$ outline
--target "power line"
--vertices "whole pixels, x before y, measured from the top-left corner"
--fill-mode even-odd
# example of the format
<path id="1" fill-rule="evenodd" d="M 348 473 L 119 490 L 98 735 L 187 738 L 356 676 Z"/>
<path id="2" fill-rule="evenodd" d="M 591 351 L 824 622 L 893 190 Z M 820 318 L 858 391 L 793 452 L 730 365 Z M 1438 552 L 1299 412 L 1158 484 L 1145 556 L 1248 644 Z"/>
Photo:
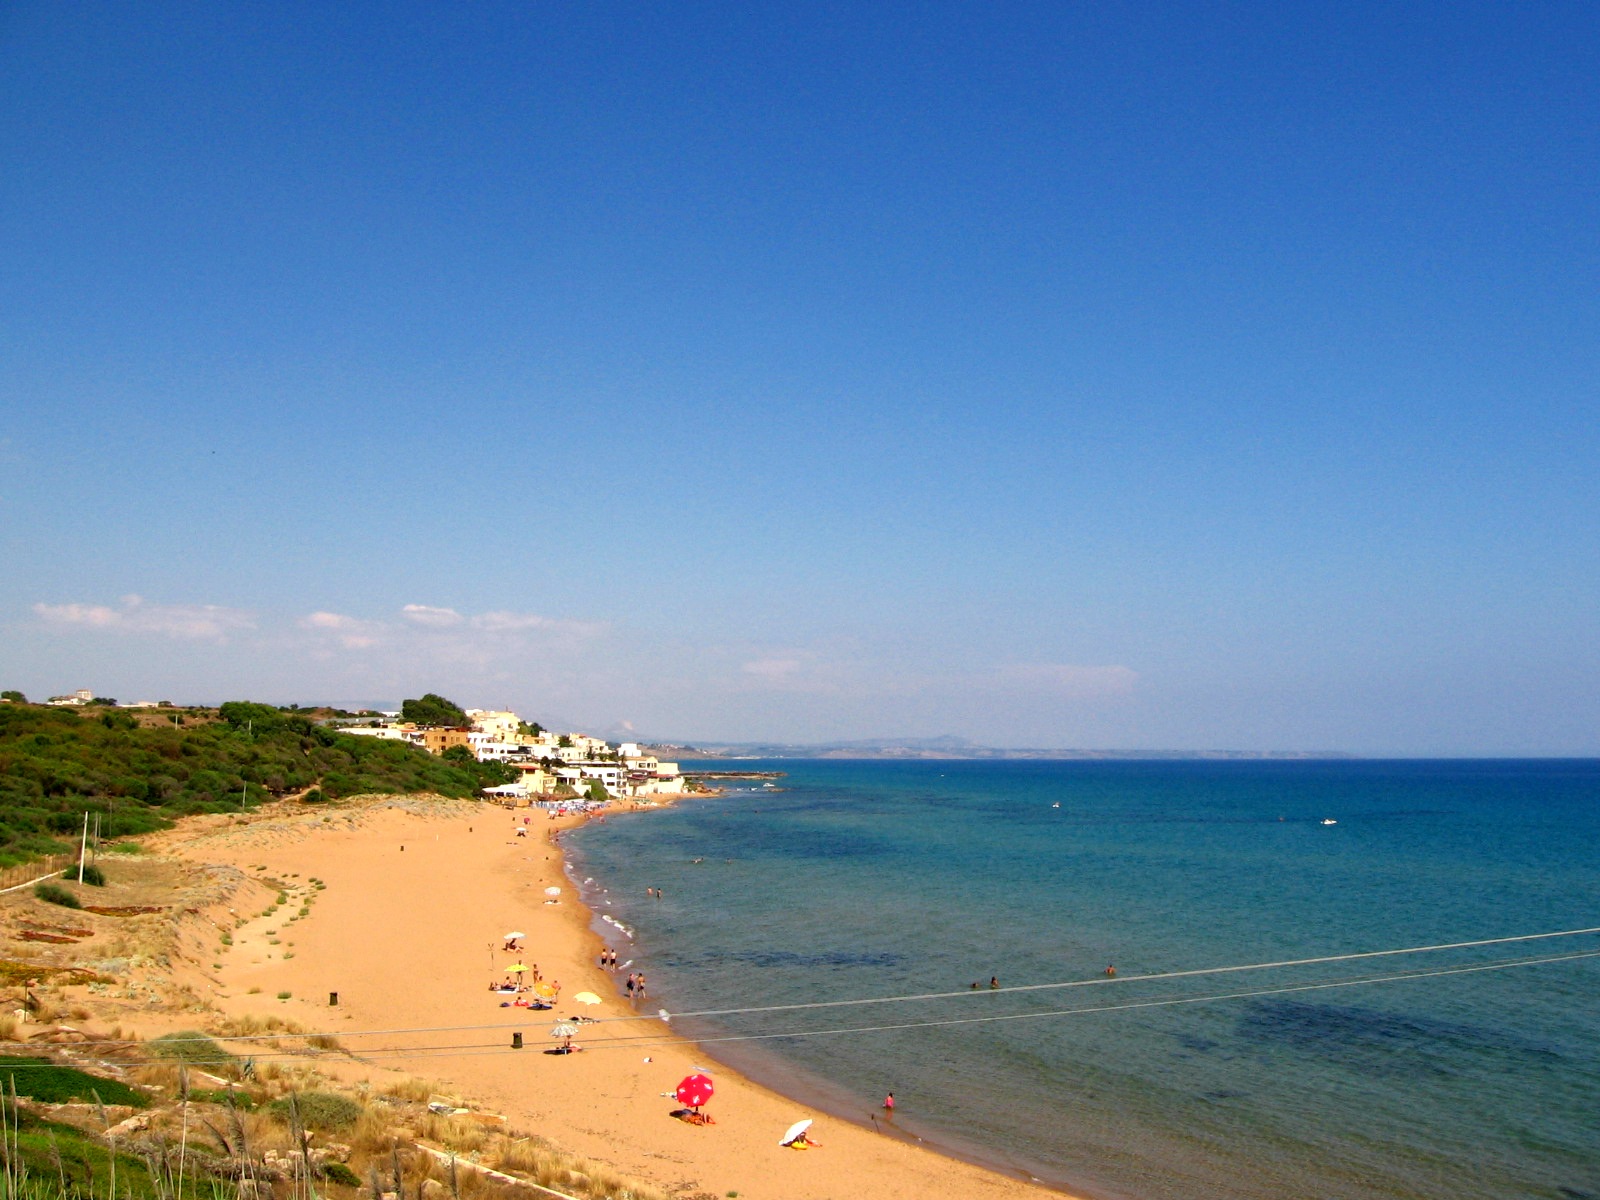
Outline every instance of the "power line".
<path id="1" fill-rule="evenodd" d="M 1023 985 L 914 994 L 670 1013 L 666 1010 L 586 1020 L 590 1026 L 647 1020 L 728 1016 L 926 1001 L 1091 987 L 1132 984 L 1233 973 L 1297 967 L 1376 958 L 1439 952 L 1550 939 L 1600 934 L 1599 926 L 1577 929 L 1297 959 Z M 335 1030 L 291 1033 L 280 1031 L 213 1037 L 214 1042 L 258 1041 L 271 1038 L 292 1037 L 306 1038 L 327 1037 L 339 1038 L 510 1029 L 504 1022 L 367 1030 Z"/>
<path id="2" fill-rule="evenodd" d="M 1194 996 L 1156 998 L 1074 1008 L 820 1029 L 679 1037 L 650 1034 L 612 1038 L 591 1044 L 589 1050 L 647 1049 L 677 1045 L 787 1039 L 882 1032 L 1089 1015 L 1136 1009 L 1189 1005 L 1518 968 L 1600 957 L 1600 949 L 1560 955 L 1427 969 Z M 354 1057 L 389 1060 L 470 1057 L 506 1051 L 505 1043 L 375 1047 L 361 1051 Z M 304 1059 L 304 1052 L 283 1051 L 273 1054 L 254 1054 L 253 1060 Z M 495 1028 L 513 1031 L 510 1026 L 456 1027 L 460 1031 Z M 296 1037 L 317 1035 L 265 1034 L 258 1037 Z M 389 1031 L 394 1032 L 443 1032 L 447 1030 Z"/>

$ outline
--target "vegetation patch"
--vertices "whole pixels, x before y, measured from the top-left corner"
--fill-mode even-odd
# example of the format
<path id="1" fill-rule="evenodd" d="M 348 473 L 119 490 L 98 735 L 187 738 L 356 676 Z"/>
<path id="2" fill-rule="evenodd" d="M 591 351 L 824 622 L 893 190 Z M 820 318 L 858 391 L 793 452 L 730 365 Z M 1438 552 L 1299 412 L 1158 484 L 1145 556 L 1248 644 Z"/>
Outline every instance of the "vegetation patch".
<path id="1" fill-rule="evenodd" d="M 117 1080 L 93 1075 L 71 1067 L 61 1066 L 42 1058 L 0 1056 L 0 1085 L 8 1095 L 14 1085 L 16 1094 L 47 1103 L 96 1102 L 142 1108 L 150 1103 L 149 1095 Z"/>
<path id="2" fill-rule="evenodd" d="M 105 887 L 106 881 L 103 873 L 97 866 L 85 864 L 81 869 L 81 881 L 79 866 L 71 866 L 62 872 L 62 878 L 70 882 L 80 882 L 85 885 L 101 887 Z"/>
<path id="3" fill-rule="evenodd" d="M 503 765 L 449 762 L 403 742 L 346 734 L 319 724 L 303 712 L 247 702 L 224 703 L 207 723 L 145 725 L 127 720 L 106 721 L 68 709 L 12 702 L 0 709 L 0 868 L 74 848 L 85 811 L 97 814 L 102 838 L 124 839 L 171 826 L 174 818 L 199 812 L 227 812 L 316 788 L 330 801 L 361 794 L 428 793 L 466 799 L 488 784 L 507 782 L 510 773 Z M 109 846 L 115 853 L 138 853 L 130 843 Z"/>
<path id="4" fill-rule="evenodd" d="M 287 1121 L 292 1120 L 297 1110 L 300 1125 L 320 1131 L 336 1131 L 352 1128 L 365 1112 L 361 1104 L 349 1097 L 336 1093 L 321 1091 L 308 1091 L 291 1094 L 274 1101 L 268 1107 L 268 1111 Z"/>
<path id="5" fill-rule="evenodd" d="M 145 1043 L 145 1050 L 153 1057 L 171 1060 L 202 1067 L 219 1068 L 227 1067 L 236 1061 L 220 1044 L 202 1032 L 193 1030 L 186 1030 L 163 1035 Z"/>
<path id="6" fill-rule="evenodd" d="M 156 1187 L 145 1162 L 131 1154 L 117 1153 L 114 1160 L 109 1149 L 91 1134 L 65 1123 L 46 1120 L 31 1112 L 12 1112 L 7 1105 L 11 1127 L 8 1172 L 16 1186 L 11 1194 L 18 1200 L 77 1200 L 106 1194 L 114 1173 L 118 1200 L 174 1200 L 172 1187 Z M 186 1198 L 206 1195 L 191 1180 L 183 1193 Z"/>
<path id="7" fill-rule="evenodd" d="M 0 986 L 18 987 L 33 983 L 51 983 L 61 986 L 71 986 L 95 983 L 110 983 L 116 981 L 110 977 L 87 969 L 54 966 L 47 964 L 0 959 Z"/>
<path id="8" fill-rule="evenodd" d="M 257 1106 L 257 1100 L 248 1093 L 229 1089 L 190 1089 L 189 1098 L 192 1102 L 213 1104 L 238 1109 L 242 1111 L 253 1111 Z"/>
<path id="9" fill-rule="evenodd" d="M 42 901 L 73 909 L 80 909 L 82 905 L 78 897 L 73 893 L 57 885 L 49 883 L 40 883 L 34 887 L 34 895 Z"/>

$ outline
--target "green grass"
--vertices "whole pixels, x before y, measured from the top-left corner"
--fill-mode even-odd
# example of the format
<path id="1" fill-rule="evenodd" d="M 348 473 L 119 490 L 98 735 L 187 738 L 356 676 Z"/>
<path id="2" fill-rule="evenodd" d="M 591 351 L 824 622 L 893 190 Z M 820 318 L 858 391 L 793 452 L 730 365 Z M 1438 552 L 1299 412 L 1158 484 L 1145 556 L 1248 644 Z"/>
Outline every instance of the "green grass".
<path id="1" fill-rule="evenodd" d="M 9 1095 L 14 1080 L 16 1094 L 49 1103 L 63 1103 L 71 1101 L 94 1102 L 97 1093 L 101 1103 L 143 1108 L 149 1104 L 149 1097 L 143 1092 L 113 1079 L 95 1076 L 71 1067 L 60 1066 L 42 1058 L 0 1056 L 0 1087 Z"/>
<path id="2" fill-rule="evenodd" d="M 14 1114 L 7 1107 L 7 1114 L 18 1126 L 12 1136 L 18 1154 L 11 1170 L 20 1183 L 12 1200 L 87 1200 L 108 1193 L 112 1159 L 110 1149 L 92 1135 L 67 1124 L 49 1121 L 26 1112 Z M 160 1200 L 171 1197 L 171 1190 L 158 1188 L 141 1158 L 121 1151 L 115 1155 L 115 1175 L 118 1200 Z M 215 1194 L 212 1180 L 185 1178 L 177 1200 L 212 1200 Z"/>

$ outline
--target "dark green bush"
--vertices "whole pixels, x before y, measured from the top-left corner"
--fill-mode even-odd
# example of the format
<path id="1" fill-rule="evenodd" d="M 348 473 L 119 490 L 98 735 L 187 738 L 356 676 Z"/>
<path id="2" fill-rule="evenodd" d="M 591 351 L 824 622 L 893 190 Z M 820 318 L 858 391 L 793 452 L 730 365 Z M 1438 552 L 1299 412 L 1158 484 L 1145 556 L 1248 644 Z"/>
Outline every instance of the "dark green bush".
<path id="1" fill-rule="evenodd" d="M 34 896 L 43 901 L 73 909 L 81 909 L 82 905 L 78 897 L 71 892 L 54 884 L 48 883 L 40 883 L 34 887 Z"/>
<path id="2" fill-rule="evenodd" d="M 95 865 L 85 865 L 82 870 L 82 883 L 90 886 L 104 887 L 106 882 L 103 872 Z M 62 878 L 74 882 L 78 881 L 79 870 L 77 866 L 71 866 L 62 872 Z"/>
<path id="3" fill-rule="evenodd" d="M 362 1182 L 352 1169 L 343 1163 L 335 1161 L 325 1161 L 321 1168 L 324 1178 L 333 1183 L 343 1186 L 357 1188 L 362 1187 Z"/>

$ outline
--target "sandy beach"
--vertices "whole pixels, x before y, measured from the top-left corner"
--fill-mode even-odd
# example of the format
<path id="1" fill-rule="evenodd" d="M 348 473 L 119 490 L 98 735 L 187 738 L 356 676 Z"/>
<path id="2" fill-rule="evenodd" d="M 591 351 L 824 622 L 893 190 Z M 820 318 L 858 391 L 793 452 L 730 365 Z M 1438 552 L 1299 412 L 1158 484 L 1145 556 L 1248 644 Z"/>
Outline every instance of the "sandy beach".
<path id="1" fill-rule="evenodd" d="M 612 1020 L 634 1015 L 617 975 L 599 966 L 600 942 L 567 880 L 554 834 L 579 820 L 533 814 L 525 838 L 513 835 L 523 816 L 489 805 L 406 802 L 396 806 L 291 810 L 243 823 L 203 816 L 158 839 L 160 850 L 199 862 L 230 864 L 257 878 L 322 882 L 304 916 L 288 924 L 289 910 L 247 920 L 233 931 L 208 998 L 226 1014 L 277 1013 L 304 1027 L 337 1035 L 376 1081 L 394 1069 L 440 1081 L 440 1090 L 507 1117 L 508 1123 L 674 1192 L 766 1200 L 842 1200 L 846 1197 L 1060 1198 L 1060 1192 L 980 1168 L 899 1137 L 825 1116 L 728 1071 L 691 1044 L 637 1044 L 672 1034 L 663 1022 Z M 518 957 L 503 951 L 503 935 L 524 931 L 522 961 L 562 987 L 552 1012 L 499 1007 L 510 998 L 488 989 Z M 717 1093 L 707 1108 L 716 1123 L 699 1127 L 674 1118 L 673 1087 L 697 1067 L 711 1067 Z M 553 1054 L 552 1025 L 574 1015 L 598 1018 L 580 1029 L 577 1054 Z M 811 1133 L 822 1147 L 802 1152 L 778 1146 L 784 1129 L 804 1117 L 817 1117 Z M 572 1002 L 582 990 L 603 998 L 594 1008 Z M 523 1033 L 524 1049 L 511 1050 L 513 1032 Z"/>

